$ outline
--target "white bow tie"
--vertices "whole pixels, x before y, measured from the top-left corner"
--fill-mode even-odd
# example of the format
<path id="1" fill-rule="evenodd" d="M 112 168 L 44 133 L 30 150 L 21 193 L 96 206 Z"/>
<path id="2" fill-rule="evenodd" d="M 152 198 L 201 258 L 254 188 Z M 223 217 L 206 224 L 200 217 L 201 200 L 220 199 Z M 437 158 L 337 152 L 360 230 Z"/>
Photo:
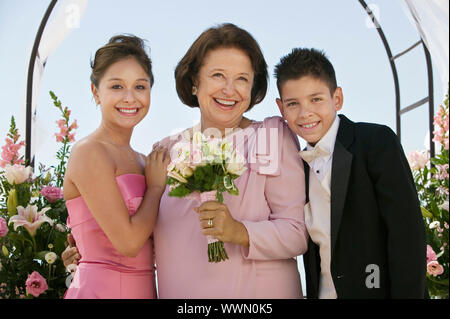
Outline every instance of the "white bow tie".
<path id="1" fill-rule="evenodd" d="M 317 146 L 312 149 L 313 150 L 305 151 L 299 151 L 299 155 L 308 163 L 310 163 L 316 159 L 320 157 L 324 157 L 330 155 L 330 153 L 319 146 Z"/>

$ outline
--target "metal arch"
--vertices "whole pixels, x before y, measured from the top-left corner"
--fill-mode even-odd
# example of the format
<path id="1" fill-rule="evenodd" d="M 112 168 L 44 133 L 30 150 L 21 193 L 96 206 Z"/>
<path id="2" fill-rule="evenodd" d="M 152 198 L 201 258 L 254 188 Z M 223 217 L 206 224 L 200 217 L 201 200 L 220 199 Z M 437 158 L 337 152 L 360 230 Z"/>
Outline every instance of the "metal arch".
<path id="1" fill-rule="evenodd" d="M 434 157 L 435 153 L 435 146 L 432 140 L 434 108 L 434 99 L 433 94 L 434 90 L 433 81 L 433 75 L 431 57 L 429 52 L 422 40 L 419 41 L 404 51 L 394 56 L 393 56 L 388 42 L 380 25 L 372 11 L 365 2 L 364 0 L 359 0 L 360 4 L 362 5 L 366 12 L 372 20 L 376 27 L 380 37 L 386 50 L 393 75 L 394 80 L 395 92 L 396 122 L 396 131 L 399 138 L 401 141 L 401 115 L 428 102 L 429 106 L 429 121 L 428 121 L 430 136 L 429 135 L 430 157 Z M 419 45 L 419 43 L 423 45 L 427 67 L 428 79 L 428 97 L 425 98 L 405 108 L 401 109 L 400 104 L 400 88 L 398 74 L 395 63 L 395 59 L 405 54 Z"/>
<path id="2" fill-rule="evenodd" d="M 423 41 L 419 41 L 409 48 L 401 53 L 393 57 L 389 44 L 379 23 L 373 13 L 364 0 L 358 0 L 374 23 L 377 27 L 377 30 L 386 50 L 393 75 L 394 80 L 395 92 L 396 122 L 396 129 L 399 139 L 401 139 L 401 114 L 405 113 L 427 102 L 429 103 L 429 109 L 430 155 L 432 158 L 435 154 L 435 148 L 432 139 L 434 110 L 433 83 L 433 76 L 431 59 L 430 54 Z M 398 74 L 394 60 L 408 52 L 420 44 L 421 42 L 424 49 L 427 66 L 428 76 L 428 97 L 421 100 L 401 110 L 400 107 L 400 88 Z M 26 133 L 25 158 L 29 163 L 30 166 L 34 167 L 34 159 L 31 158 L 31 147 L 32 93 L 34 66 L 41 38 L 47 22 L 53 9 L 58 0 L 52 0 L 46 11 L 39 27 L 31 53 L 28 71 L 27 86 L 26 109 Z"/>
<path id="3" fill-rule="evenodd" d="M 36 59 L 41 38 L 47 22 L 49 18 L 51 13 L 57 2 L 57 0 L 52 0 L 45 13 L 38 30 L 34 43 L 31 54 L 30 59 L 28 70 L 27 87 L 26 108 L 26 134 L 25 138 L 26 142 L 25 147 L 25 160 L 28 161 L 30 166 L 34 167 L 34 158 L 31 158 L 31 134 L 32 130 L 31 126 L 32 122 L 32 95 L 33 83 L 34 67 Z"/>

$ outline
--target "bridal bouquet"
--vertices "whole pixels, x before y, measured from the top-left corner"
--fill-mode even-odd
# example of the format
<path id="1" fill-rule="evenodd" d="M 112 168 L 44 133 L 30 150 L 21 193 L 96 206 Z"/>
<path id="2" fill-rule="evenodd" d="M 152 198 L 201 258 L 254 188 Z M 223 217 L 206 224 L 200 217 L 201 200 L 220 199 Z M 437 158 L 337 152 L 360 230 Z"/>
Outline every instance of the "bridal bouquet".
<path id="1" fill-rule="evenodd" d="M 201 202 L 209 200 L 216 200 L 223 204 L 223 193 L 227 192 L 232 195 L 238 195 L 239 192 L 233 181 L 240 176 L 246 169 L 246 161 L 244 157 L 233 149 L 233 143 L 227 141 L 223 139 L 209 138 L 205 137 L 201 132 L 194 132 L 192 143 L 186 142 L 180 142 L 175 145 L 172 150 L 172 161 L 168 167 L 168 174 L 167 183 L 170 187 L 169 196 L 182 197 L 190 196 L 195 197 Z M 213 237 L 208 237 L 208 256 L 209 262 L 219 262 L 228 259 L 224 244 Z"/>

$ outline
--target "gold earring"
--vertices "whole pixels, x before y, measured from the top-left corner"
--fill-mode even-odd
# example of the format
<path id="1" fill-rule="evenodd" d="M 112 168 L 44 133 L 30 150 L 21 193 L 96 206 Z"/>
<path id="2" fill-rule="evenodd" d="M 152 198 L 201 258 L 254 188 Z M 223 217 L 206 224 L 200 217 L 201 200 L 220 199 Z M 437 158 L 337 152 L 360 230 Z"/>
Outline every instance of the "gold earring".
<path id="1" fill-rule="evenodd" d="M 192 88 L 192 95 L 196 95 L 197 93 L 197 88 L 198 87 L 194 86 Z"/>

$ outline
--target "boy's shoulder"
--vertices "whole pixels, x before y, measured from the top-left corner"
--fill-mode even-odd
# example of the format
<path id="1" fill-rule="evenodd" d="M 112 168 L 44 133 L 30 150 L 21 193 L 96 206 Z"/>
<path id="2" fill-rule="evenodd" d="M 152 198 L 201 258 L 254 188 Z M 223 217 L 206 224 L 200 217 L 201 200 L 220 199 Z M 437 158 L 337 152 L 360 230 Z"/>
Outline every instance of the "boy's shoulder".
<path id="1" fill-rule="evenodd" d="M 385 139 L 391 140 L 393 138 L 397 138 L 397 136 L 389 126 L 381 124 L 369 122 L 354 122 L 342 115 L 340 115 L 341 125 L 353 126 L 354 136 L 356 139 L 369 140 L 373 142 L 377 142 L 382 143 L 387 141 Z"/>

